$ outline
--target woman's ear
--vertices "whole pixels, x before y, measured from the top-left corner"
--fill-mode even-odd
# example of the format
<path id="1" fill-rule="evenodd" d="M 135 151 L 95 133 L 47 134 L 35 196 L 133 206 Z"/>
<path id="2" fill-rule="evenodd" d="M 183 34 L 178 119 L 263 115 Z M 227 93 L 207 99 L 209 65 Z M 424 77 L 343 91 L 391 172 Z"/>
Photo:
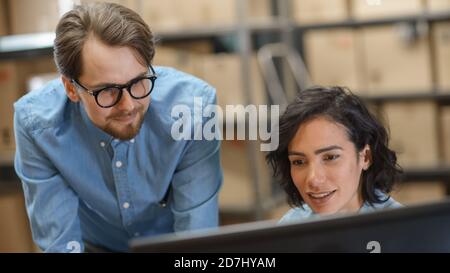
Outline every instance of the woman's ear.
<path id="1" fill-rule="evenodd" d="M 372 152 L 370 147 L 367 143 L 365 146 L 360 153 L 360 154 L 362 158 L 362 168 L 365 172 L 371 165 L 373 160 L 372 159 Z"/>
<path id="2" fill-rule="evenodd" d="M 79 93 L 78 95 L 77 91 L 71 81 L 67 77 L 63 76 L 62 77 L 62 81 L 64 85 L 66 93 L 69 99 L 73 102 L 79 102 L 80 100 Z"/>

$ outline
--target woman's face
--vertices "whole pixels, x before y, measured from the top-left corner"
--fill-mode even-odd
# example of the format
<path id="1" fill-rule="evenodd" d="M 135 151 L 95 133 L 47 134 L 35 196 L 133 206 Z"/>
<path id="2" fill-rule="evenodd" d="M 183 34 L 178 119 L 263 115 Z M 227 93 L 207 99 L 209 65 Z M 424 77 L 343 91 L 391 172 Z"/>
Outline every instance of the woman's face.
<path id="1" fill-rule="evenodd" d="M 288 155 L 291 167 L 291 176 L 297 189 L 306 203 L 315 213 L 324 214 L 331 214 L 339 212 L 355 212 L 361 208 L 363 201 L 359 188 L 362 171 L 369 167 L 371 158 L 370 149 L 367 144 L 362 151 L 357 152 L 354 144 L 350 141 L 346 130 L 344 126 L 325 117 L 316 117 L 302 124 L 289 144 L 288 149 Z"/>

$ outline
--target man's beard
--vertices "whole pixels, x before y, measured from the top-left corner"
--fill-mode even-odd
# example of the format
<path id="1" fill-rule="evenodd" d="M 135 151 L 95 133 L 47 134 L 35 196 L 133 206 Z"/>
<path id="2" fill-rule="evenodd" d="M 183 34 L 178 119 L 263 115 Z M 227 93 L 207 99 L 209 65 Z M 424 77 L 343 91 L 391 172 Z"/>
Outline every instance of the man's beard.
<path id="1" fill-rule="evenodd" d="M 124 140 L 129 140 L 134 138 L 138 134 L 144 120 L 144 116 L 143 107 L 138 108 L 131 113 L 136 115 L 135 120 L 131 123 L 127 124 L 125 127 L 121 126 L 121 127 L 114 126 L 120 123 L 113 118 L 118 116 L 117 115 L 110 117 L 111 122 L 108 122 L 104 128 L 101 128 L 108 134 L 117 139 Z"/>

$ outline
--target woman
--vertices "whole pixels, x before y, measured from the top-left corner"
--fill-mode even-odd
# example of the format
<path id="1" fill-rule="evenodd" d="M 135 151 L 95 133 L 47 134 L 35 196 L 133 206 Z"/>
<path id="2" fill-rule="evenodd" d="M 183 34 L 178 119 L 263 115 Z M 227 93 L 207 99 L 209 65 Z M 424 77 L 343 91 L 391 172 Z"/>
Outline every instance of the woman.
<path id="1" fill-rule="evenodd" d="M 388 148 L 388 136 L 386 130 L 374 116 L 369 112 L 360 99 L 349 91 L 339 87 L 315 87 L 301 92 L 293 103 L 288 106 L 286 112 L 280 117 L 280 144 L 278 148 L 267 155 L 267 159 L 288 196 L 288 202 L 293 208 L 284 215 L 280 222 L 302 219 L 315 215 L 319 215 L 350 212 L 366 212 L 378 209 L 398 207 L 402 206 L 388 195 L 401 172 L 400 168 L 396 162 L 396 153 Z"/>

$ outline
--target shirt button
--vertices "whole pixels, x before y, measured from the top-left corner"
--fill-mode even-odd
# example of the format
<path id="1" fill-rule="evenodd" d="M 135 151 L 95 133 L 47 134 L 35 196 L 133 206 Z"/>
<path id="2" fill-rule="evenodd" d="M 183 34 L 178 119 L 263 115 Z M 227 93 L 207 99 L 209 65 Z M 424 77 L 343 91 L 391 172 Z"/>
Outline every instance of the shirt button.
<path id="1" fill-rule="evenodd" d="M 136 141 L 133 139 L 131 139 L 130 142 L 133 143 Z"/>
<path id="2" fill-rule="evenodd" d="M 101 143 L 100 141 L 100 146 L 103 147 L 107 146 L 106 145 L 106 143 L 102 141 Z"/>
<path id="3" fill-rule="evenodd" d="M 115 165 L 116 165 L 117 168 L 121 168 L 122 166 L 122 162 L 120 161 L 116 161 Z"/>
<path id="4" fill-rule="evenodd" d="M 123 204 L 123 208 L 128 209 L 130 206 L 131 205 L 127 202 L 126 202 L 124 203 Z"/>

